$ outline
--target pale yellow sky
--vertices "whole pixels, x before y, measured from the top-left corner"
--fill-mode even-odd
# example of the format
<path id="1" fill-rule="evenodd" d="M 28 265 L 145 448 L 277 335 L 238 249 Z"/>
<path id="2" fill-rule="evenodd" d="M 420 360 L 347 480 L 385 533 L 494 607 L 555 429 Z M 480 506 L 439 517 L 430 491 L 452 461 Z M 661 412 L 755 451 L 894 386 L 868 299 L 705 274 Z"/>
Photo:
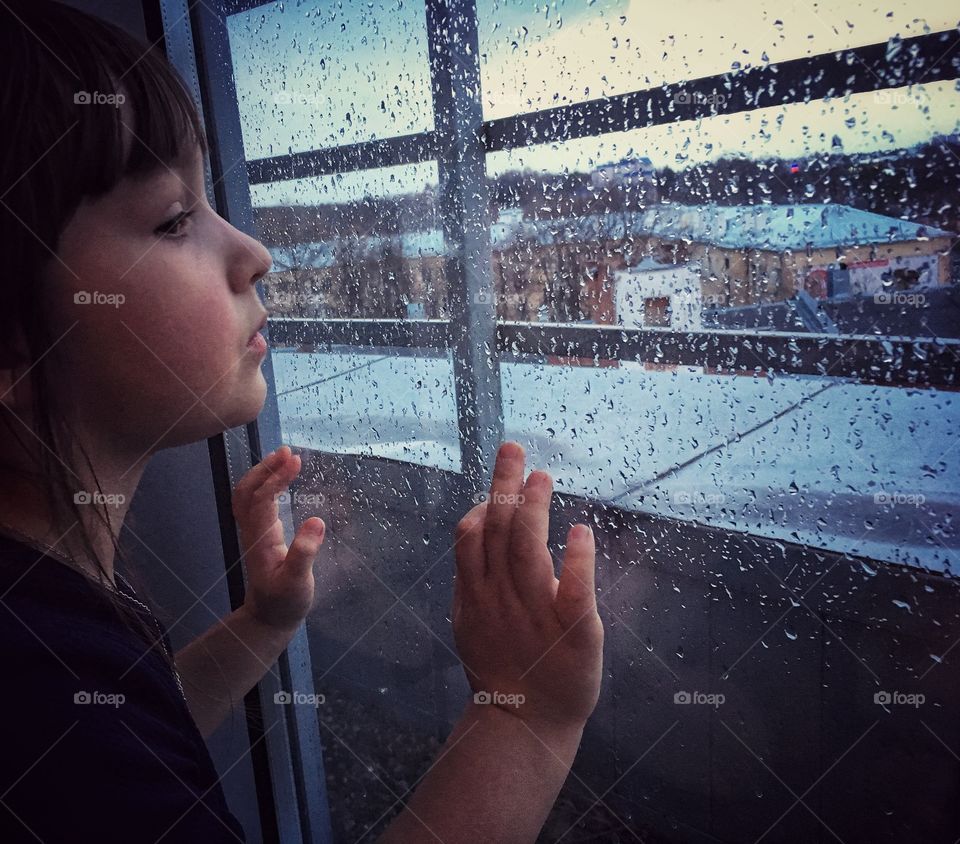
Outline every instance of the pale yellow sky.
<path id="1" fill-rule="evenodd" d="M 633 0 L 629 3 L 595 4 L 596 13 L 582 12 L 572 22 L 564 23 L 564 12 L 580 2 L 561 4 L 553 15 L 530 15 L 526 33 L 514 26 L 481 31 L 485 112 L 487 119 L 646 88 L 680 80 L 722 74 L 740 67 L 754 66 L 858 46 L 957 28 L 960 4 L 943 0 L 898 0 L 821 3 L 797 0 Z M 533 9 L 536 3 L 505 3 L 516 17 L 516 7 Z"/>
<path id="2" fill-rule="evenodd" d="M 960 96 L 953 81 L 929 85 L 857 94 L 844 98 L 795 104 L 671 124 L 557 144 L 544 145 L 488 155 L 488 171 L 492 176 L 514 168 L 590 170 L 598 164 L 631 156 L 647 156 L 657 168 L 668 166 L 677 169 L 729 156 L 793 158 L 830 150 L 834 137 L 839 138 L 846 153 L 885 151 L 911 146 L 930 137 L 960 131 Z"/>
<path id="3" fill-rule="evenodd" d="M 486 119 L 637 90 L 679 80 L 724 73 L 733 69 L 956 28 L 960 4 L 938 0 L 815 3 L 808 0 L 553 0 L 549 3 L 522 0 L 481 0 L 480 23 L 482 94 Z M 277 4 L 230 18 L 230 33 L 248 157 L 253 158 L 432 129 L 422 3 L 372 0 L 364 4 L 306 16 Z M 836 135 L 847 152 L 883 151 L 911 146 L 935 135 L 960 132 L 960 94 L 955 83 L 935 82 L 927 85 L 710 118 L 490 155 L 487 164 L 491 175 L 523 167 L 546 171 L 583 170 L 627 156 L 648 156 L 656 166 L 680 168 L 730 155 L 790 158 L 829 150 Z M 255 204 L 326 202 L 419 190 L 436 182 L 436 164 L 423 164 L 255 187 Z M 850 73 L 872 73 L 854 62 Z"/>

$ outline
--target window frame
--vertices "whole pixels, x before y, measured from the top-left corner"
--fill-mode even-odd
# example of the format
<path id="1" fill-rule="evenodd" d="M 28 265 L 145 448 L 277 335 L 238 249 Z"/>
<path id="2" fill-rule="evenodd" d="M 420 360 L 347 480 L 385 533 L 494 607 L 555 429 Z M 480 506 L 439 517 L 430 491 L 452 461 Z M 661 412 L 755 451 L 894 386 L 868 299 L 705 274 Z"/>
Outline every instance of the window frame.
<path id="1" fill-rule="evenodd" d="M 656 361 L 738 372 L 776 373 L 853 378 L 883 385 L 957 388 L 960 341 L 913 337 L 885 337 L 748 331 L 675 332 L 670 330 L 497 321 L 493 297 L 486 157 L 489 153 L 767 107 L 959 78 L 958 64 L 945 59 L 959 47 L 949 30 L 903 39 L 902 47 L 891 59 L 883 42 L 487 121 L 482 114 L 475 0 L 425 0 L 435 130 L 243 162 L 241 127 L 226 22 L 228 16 L 270 4 L 258 0 L 159 0 L 166 51 L 202 106 L 211 147 L 208 189 L 220 213 L 239 229 L 255 236 L 249 186 L 254 184 L 430 161 L 438 162 L 440 208 L 448 254 L 447 277 L 453 305 L 451 320 L 275 319 L 266 330 L 271 345 L 343 346 L 452 352 L 463 476 L 474 490 L 488 487 L 496 450 L 503 437 L 500 362 L 537 356 Z M 270 723 L 265 731 L 248 718 L 260 806 L 264 841 L 330 841 L 331 832 L 316 711 L 290 706 L 280 713 L 269 702 L 281 685 L 269 674 L 248 699 Z M 267 402 L 259 420 L 209 440 L 233 605 L 243 601 L 239 546 L 229 504 L 233 484 L 267 450 L 282 442 L 273 362 L 269 355 L 262 368 L 268 384 Z M 278 662 L 286 688 L 312 691 L 311 661 L 304 628 Z M 280 511 L 289 530 L 293 522 L 288 502 Z M 708 96 L 719 89 L 729 93 L 723 98 Z M 850 76 L 854 64 L 866 69 Z"/>

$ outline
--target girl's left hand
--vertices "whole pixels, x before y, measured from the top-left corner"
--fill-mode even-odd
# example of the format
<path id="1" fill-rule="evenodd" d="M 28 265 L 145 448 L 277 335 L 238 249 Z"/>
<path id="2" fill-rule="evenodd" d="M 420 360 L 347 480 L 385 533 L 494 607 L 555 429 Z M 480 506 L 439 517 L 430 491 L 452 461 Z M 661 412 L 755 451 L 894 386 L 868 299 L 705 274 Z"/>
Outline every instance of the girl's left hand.
<path id="1" fill-rule="evenodd" d="M 285 543 L 283 525 L 279 518 L 278 495 L 286 492 L 290 484 L 299 474 L 302 464 L 299 455 L 294 455 L 289 447 L 284 445 L 266 457 L 244 475 L 235 487 L 232 498 L 232 512 L 237 522 L 247 575 L 246 595 L 244 606 L 254 618 L 275 629 L 293 633 L 313 607 L 315 586 L 313 564 L 325 536 L 325 525 L 322 519 L 314 516 L 304 521 L 289 547 Z"/>

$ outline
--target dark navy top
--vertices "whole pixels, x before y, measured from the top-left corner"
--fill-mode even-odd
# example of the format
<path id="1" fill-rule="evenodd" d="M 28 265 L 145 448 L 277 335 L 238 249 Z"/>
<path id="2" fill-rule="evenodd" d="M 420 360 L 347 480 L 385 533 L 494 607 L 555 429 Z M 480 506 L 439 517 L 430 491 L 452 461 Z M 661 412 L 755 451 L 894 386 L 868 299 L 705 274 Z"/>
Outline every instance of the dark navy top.
<path id="1" fill-rule="evenodd" d="M 100 587 L 83 574 L 25 544 L 0 534 L 0 654 L 4 683 L 0 695 L 0 842 L 150 842 L 245 842 L 243 827 L 229 809 L 208 749 L 188 709 L 179 681 L 158 645 L 152 648 L 125 624 L 99 593 Z M 147 608 L 138 606 L 131 586 L 118 576 L 118 588 L 131 597 L 130 605 L 155 630 L 169 653 L 168 633 Z"/>

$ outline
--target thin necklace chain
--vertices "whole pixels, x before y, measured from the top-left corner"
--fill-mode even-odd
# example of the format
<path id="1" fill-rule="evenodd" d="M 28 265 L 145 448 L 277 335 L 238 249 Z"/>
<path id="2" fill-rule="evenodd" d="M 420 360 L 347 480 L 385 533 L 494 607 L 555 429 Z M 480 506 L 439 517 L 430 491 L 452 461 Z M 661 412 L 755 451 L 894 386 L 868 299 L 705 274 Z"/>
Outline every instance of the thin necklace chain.
<path id="1" fill-rule="evenodd" d="M 79 562 L 73 555 L 63 552 L 43 541 L 14 527 L 4 520 L 0 520 L 0 526 L 26 543 L 50 554 L 72 569 L 81 573 L 88 578 L 102 584 L 103 577 L 94 578 Z M 106 577 L 107 587 L 119 595 L 137 603 L 141 607 L 150 612 L 149 608 L 133 595 L 123 591 Z M 124 586 L 134 591 L 127 580 L 120 572 L 114 570 L 114 577 L 123 581 Z"/>
<path id="2" fill-rule="evenodd" d="M 25 533 L 0 519 L 0 527 L 13 534 L 29 545 L 48 552 L 72 569 L 78 571 L 91 580 L 95 580 L 89 573 L 85 571 L 73 555 L 66 554 L 33 536 Z M 157 631 L 161 636 L 161 643 L 165 651 L 173 660 L 173 653 L 163 639 L 160 625 L 150 608 L 131 593 L 136 592 L 127 579 L 119 572 L 115 570 L 113 575 L 121 581 L 124 587 L 130 589 L 130 593 L 122 591 L 107 578 L 108 587 L 117 594 L 135 603 L 146 612 L 157 627 Z M 186 702 L 186 696 L 178 669 L 174 663 L 173 668 L 173 675 L 181 695 Z M 97 578 L 98 583 L 103 579 Z"/>

